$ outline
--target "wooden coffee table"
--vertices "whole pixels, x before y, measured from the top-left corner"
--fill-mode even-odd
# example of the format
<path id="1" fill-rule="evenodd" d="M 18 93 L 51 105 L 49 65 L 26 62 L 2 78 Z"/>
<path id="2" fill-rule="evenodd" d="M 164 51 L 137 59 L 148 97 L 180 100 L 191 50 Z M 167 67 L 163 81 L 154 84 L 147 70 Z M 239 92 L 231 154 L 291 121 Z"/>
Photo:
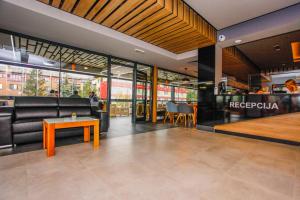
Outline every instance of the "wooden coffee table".
<path id="1" fill-rule="evenodd" d="M 47 156 L 50 157 L 55 155 L 55 130 L 57 129 L 70 128 L 79 127 L 83 127 L 84 129 L 84 142 L 90 142 L 90 127 L 93 126 L 94 128 L 94 149 L 98 148 L 100 143 L 99 140 L 99 120 L 94 118 L 88 117 L 77 117 L 76 119 L 68 118 L 58 118 L 44 119 L 43 122 L 43 148 L 48 150 L 47 151 Z"/>

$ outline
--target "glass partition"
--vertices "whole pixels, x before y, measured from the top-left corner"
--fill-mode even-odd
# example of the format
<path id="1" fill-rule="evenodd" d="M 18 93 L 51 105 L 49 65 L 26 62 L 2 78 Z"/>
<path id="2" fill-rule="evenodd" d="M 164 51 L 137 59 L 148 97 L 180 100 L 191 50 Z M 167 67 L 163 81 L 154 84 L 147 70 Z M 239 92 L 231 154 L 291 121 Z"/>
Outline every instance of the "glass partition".
<path id="1" fill-rule="evenodd" d="M 105 111 L 110 104 L 111 111 L 110 115 L 119 114 L 123 116 L 131 116 L 133 110 L 137 111 L 136 116 L 143 116 L 146 121 L 150 120 L 151 107 L 152 67 L 145 65 L 136 63 L 132 61 L 85 50 L 56 43 L 19 34 L 9 33 L 0 33 L 0 106 L 13 106 L 15 96 L 44 96 L 78 98 L 89 98 L 93 106 L 96 106 Z M 134 70 L 145 76 L 136 80 L 136 94 L 133 93 L 133 74 Z M 137 103 L 132 105 L 134 95 Z M 109 66 L 111 74 L 108 73 Z M 111 94 L 110 99 L 108 94 Z"/>
<path id="2" fill-rule="evenodd" d="M 169 71 L 160 69 L 158 71 L 158 86 L 157 91 L 158 95 L 158 99 L 157 114 L 159 119 L 163 117 L 166 110 L 166 104 L 168 101 L 172 101 L 176 103 L 196 103 L 197 101 L 197 92 L 198 82 L 196 77 L 194 77 L 187 75 Z"/>

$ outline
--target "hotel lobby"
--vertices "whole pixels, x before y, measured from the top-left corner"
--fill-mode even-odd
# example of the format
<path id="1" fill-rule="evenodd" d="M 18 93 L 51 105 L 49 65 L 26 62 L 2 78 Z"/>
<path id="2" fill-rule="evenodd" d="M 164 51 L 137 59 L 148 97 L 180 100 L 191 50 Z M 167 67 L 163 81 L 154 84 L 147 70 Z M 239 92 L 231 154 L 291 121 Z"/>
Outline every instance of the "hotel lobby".
<path id="1" fill-rule="evenodd" d="M 69 199 L 88 200 L 92 199 L 149 200 L 155 199 L 248 200 L 300 200 L 300 0 L 246 0 L 242 1 L 226 0 L 202 1 L 190 0 L 4 0 L 0 0 L 0 199 L 25 200 L 43 199 L 52 200 Z"/>

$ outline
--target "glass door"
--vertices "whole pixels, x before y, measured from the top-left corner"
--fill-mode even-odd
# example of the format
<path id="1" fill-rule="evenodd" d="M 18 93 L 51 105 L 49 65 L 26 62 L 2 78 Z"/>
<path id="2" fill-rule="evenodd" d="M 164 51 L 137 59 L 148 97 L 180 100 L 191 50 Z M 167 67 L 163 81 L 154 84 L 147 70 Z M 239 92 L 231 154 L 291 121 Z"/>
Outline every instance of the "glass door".
<path id="1" fill-rule="evenodd" d="M 148 86 L 147 73 L 137 70 L 136 73 L 136 115 L 135 117 L 136 121 L 146 121 L 147 118 L 147 114 L 151 113 L 150 112 L 150 106 L 151 105 L 147 104 L 147 92 Z"/>
<path id="2" fill-rule="evenodd" d="M 132 100 L 133 78 L 133 68 L 129 67 L 119 64 L 112 64 L 111 67 L 111 99 L 110 110 L 111 124 L 114 125 L 124 125 L 130 124 L 131 120 L 132 108 Z"/>

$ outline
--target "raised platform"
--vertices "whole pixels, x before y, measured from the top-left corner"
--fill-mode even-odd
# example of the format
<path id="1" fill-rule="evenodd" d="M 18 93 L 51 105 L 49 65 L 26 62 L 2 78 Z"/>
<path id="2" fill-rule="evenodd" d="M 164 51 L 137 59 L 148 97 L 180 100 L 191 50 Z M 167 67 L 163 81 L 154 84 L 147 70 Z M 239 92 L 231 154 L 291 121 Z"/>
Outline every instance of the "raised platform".
<path id="1" fill-rule="evenodd" d="M 254 138 L 267 140 L 272 141 L 292 144 L 296 145 L 300 145 L 300 112 L 288 114 L 269 117 L 249 120 L 232 123 L 220 125 L 216 125 L 214 128 L 216 132 L 225 133 L 227 134 L 238 135 Z"/>

